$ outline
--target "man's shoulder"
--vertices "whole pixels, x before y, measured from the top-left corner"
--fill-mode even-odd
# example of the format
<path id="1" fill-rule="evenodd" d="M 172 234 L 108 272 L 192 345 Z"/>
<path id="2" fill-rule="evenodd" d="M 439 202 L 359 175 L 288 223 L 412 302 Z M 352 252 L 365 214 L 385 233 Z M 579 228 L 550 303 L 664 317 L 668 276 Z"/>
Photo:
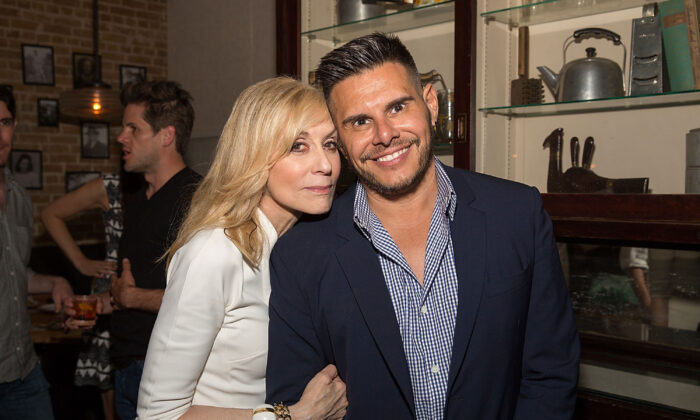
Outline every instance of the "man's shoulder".
<path id="1" fill-rule="evenodd" d="M 10 171 L 5 172 L 7 188 L 7 202 L 14 202 L 16 206 L 32 207 L 31 197 L 28 191 L 22 186 L 18 183 L 15 177 Z"/>
<path id="2" fill-rule="evenodd" d="M 188 167 L 185 167 L 171 178 L 171 181 L 181 187 L 196 188 L 202 178 L 200 174 Z"/>
<path id="3" fill-rule="evenodd" d="M 505 179 L 464 169 L 452 168 L 446 167 L 445 170 L 452 183 L 459 200 L 466 200 L 478 207 L 521 207 L 525 201 L 529 201 L 535 194 L 536 189 L 532 187 L 518 182 Z"/>

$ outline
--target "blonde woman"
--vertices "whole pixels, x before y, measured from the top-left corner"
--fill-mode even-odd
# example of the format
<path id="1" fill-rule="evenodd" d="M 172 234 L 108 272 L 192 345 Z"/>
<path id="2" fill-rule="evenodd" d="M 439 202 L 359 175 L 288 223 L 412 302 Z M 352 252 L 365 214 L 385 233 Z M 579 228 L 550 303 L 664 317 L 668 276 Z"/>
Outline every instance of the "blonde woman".
<path id="1" fill-rule="evenodd" d="M 168 252 L 168 284 L 150 341 L 138 398 L 138 416 L 143 419 L 220 417 L 250 419 L 253 408 L 264 402 L 267 349 L 268 302 L 270 289 L 268 261 L 272 245 L 304 214 L 322 214 L 330 209 L 340 168 L 336 132 L 321 94 L 312 87 L 288 78 L 273 78 L 258 83 L 246 89 L 237 100 L 220 138 L 212 166 L 193 197 L 190 209 L 177 238 Z M 299 403 L 289 408 L 292 418 L 342 418 L 346 408 L 345 387 L 334 367 L 329 365 L 310 380 Z"/>

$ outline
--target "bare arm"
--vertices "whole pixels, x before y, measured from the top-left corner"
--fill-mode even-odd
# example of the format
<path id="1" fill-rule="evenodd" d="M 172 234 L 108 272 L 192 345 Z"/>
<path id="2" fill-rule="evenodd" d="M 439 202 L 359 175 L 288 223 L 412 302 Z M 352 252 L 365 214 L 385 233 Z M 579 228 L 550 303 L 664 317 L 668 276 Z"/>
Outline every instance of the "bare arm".
<path id="1" fill-rule="evenodd" d="M 105 210 L 109 208 L 108 196 L 100 177 L 89 182 L 77 189 L 57 199 L 44 208 L 41 213 L 41 217 L 46 229 L 72 263 L 82 274 L 94 277 L 99 277 L 114 271 L 117 266 L 112 262 L 91 260 L 86 257 L 74 241 L 66 225 L 65 221 L 79 213 L 86 210 L 98 208 Z"/>
<path id="2" fill-rule="evenodd" d="M 178 419 L 183 420 L 250 420 L 252 416 L 252 410 L 247 409 L 224 408 L 208 406 L 192 406 Z"/>
<path id="3" fill-rule="evenodd" d="M 295 420 L 308 420 L 341 419 L 345 416 L 348 403 L 345 392 L 345 383 L 340 379 L 335 365 L 328 365 L 314 376 L 305 387 L 304 392 L 299 402 L 289 407 L 291 418 Z M 249 420 L 252 415 L 252 410 L 203 406 L 195 406 L 190 407 L 180 419 L 214 419 Z"/>
<path id="4" fill-rule="evenodd" d="M 121 277 L 112 276 L 110 292 L 116 304 L 116 308 L 136 309 L 153 312 L 158 312 L 163 298 L 164 289 L 148 289 L 136 287 L 129 260 L 125 258 L 123 261 Z"/>

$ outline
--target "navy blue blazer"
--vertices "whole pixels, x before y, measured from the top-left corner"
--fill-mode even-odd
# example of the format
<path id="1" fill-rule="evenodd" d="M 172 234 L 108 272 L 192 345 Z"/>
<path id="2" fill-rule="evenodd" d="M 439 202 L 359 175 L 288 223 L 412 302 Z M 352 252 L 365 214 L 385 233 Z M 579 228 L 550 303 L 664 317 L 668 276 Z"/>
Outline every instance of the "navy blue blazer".
<path id="1" fill-rule="evenodd" d="M 456 215 L 450 226 L 459 284 L 459 299 L 445 409 L 445 419 L 571 419 L 575 405 L 580 346 L 567 288 L 563 277 L 550 219 L 542 207 L 541 197 L 535 188 L 485 175 L 451 168 L 445 168 L 457 194 Z M 267 398 L 269 402 L 297 402 L 308 381 L 328 363 L 335 364 L 347 386 L 348 408 L 346 419 L 415 419 L 414 402 L 408 368 L 396 317 L 377 256 L 372 246 L 353 224 L 354 187 L 337 200 L 328 216 L 320 220 L 299 223 L 278 241 L 271 256 L 271 283 Z"/>

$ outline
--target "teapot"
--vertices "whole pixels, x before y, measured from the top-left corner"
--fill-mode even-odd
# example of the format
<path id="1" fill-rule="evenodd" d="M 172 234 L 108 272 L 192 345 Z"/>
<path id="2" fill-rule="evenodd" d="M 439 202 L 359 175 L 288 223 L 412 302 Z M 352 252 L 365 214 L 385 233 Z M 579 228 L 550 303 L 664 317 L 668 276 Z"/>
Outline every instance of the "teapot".
<path id="1" fill-rule="evenodd" d="M 563 47 L 563 60 L 564 64 L 558 75 L 545 66 L 537 67 L 545 84 L 551 91 L 557 102 L 585 100 L 624 96 L 624 87 L 623 76 L 626 59 L 626 49 L 618 34 L 609 30 L 598 28 L 584 28 L 576 31 L 565 40 Z M 614 44 L 623 46 L 623 69 L 615 62 L 606 58 L 597 57 L 595 48 L 590 47 L 585 49 L 588 56 L 566 63 L 566 50 L 572 43 L 581 41 L 586 36 L 609 38 Z"/>

